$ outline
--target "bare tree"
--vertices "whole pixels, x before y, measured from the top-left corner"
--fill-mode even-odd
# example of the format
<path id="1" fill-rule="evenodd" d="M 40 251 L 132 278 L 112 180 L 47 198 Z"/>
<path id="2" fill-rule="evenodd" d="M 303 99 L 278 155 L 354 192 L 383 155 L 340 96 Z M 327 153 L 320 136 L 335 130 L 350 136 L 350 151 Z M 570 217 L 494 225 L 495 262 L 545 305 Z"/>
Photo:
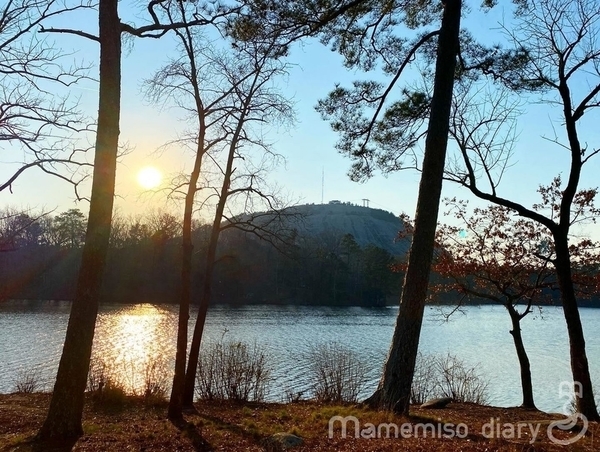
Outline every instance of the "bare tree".
<path id="1" fill-rule="evenodd" d="M 23 246 L 29 246 L 41 244 L 43 237 L 46 233 L 40 223 L 47 218 L 49 212 L 34 213 L 28 210 L 20 210 L 9 208 L 4 208 L 0 213 L 0 252 L 15 250 Z"/>
<path id="2" fill-rule="evenodd" d="M 573 209 L 582 168 L 598 151 L 588 149 L 580 144 L 578 127 L 584 114 L 588 117 L 599 103 L 600 86 L 598 82 L 600 52 L 597 47 L 599 16 L 595 2 L 588 0 L 565 2 L 554 0 L 541 0 L 530 2 L 518 2 L 517 16 L 521 26 L 506 32 L 515 37 L 515 49 L 504 50 L 498 46 L 487 49 L 466 32 L 462 32 L 457 75 L 461 83 L 479 87 L 475 93 L 463 90 L 455 96 L 450 131 L 459 148 L 458 155 L 450 159 L 444 176 L 465 186 L 478 197 L 512 209 L 521 215 L 539 222 L 548 228 L 556 245 L 556 256 L 553 261 L 559 281 L 569 333 L 574 380 L 582 385 L 583 397 L 578 398 L 578 410 L 590 419 L 598 419 L 585 350 L 585 343 L 570 272 L 568 234 L 574 220 Z M 498 196 L 497 189 L 509 161 L 511 140 L 515 138 L 513 126 L 505 127 L 516 114 L 518 103 L 508 104 L 500 97 L 489 105 L 482 95 L 481 73 L 522 96 L 529 92 L 544 92 L 549 104 L 560 104 L 568 142 L 560 145 L 568 151 L 571 164 L 566 186 L 553 189 L 559 199 L 556 209 L 545 215 L 521 204 Z M 331 125 L 343 135 L 338 148 L 356 160 L 352 175 L 369 176 L 374 168 L 391 171 L 418 166 L 417 153 L 406 153 L 417 146 L 425 132 L 423 126 L 433 106 L 427 89 L 404 90 L 404 100 L 384 107 L 385 96 L 390 90 L 381 91 L 381 84 L 360 81 L 352 90 L 337 89 L 329 95 L 327 112 L 338 110 Z M 461 102 L 471 105 L 471 111 L 458 111 L 456 107 L 466 91 L 471 100 Z M 375 116 L 367 117 L 364 107 L 376 108 Z M 413 158 L 412 164 L 405 164 L 407 155 Z M 432 77 L 430 71 L 425 71 L 427 81 Z M 487 115 L 492 114 L 500 123 Z"/>
<path id="3" fill-rule="evenodd" d="M 12 185 L 22 173 L 31 168 L 36 168 L 65 180 L 74 185 L 78 198 L 77 187 L 85 176 L 84 168 L 90 166 L 85 159 L 86 146 L 81 146 L 79 142 L 85 142 L 82 132 L 90 131 L 89 121 L 78 109 L 77 100 L 67 94 L 61 95 L 56 93 L 64 92 L 87 76 L 88 67 L 83 65 L 63 64 L 69 55 L 56 48 L 54 43 L 40 38 L 37 28 L 57 15 L 92 7 L 92 3 L 86 1 L 70 4 L 62 0 L 16 0 L 7 2 L 0 8 L 0 146 L 4 159 L 13 162 L 8 165 L 9 175 L 0 184 L 0 190 L 12 190 Z"/>
<path id="4" fill-rule="evenodd" d="M 252 153 L 264 152 L 271 157 L 271 151 L 268 144 L 259 139 L 250 139 L 251 122 L 268 120 L 269 116 L 274 121 L 291 116 L 291 108 L 287 102 L 269 89 L 266 84 L 276 76 L 283 66 L 276 62 L 269 61 L 270 56 L 255 68 L 257 72 L 248 90 L 240 90 L 239 95 L 240 111 L 235 120 L 237 124 L 227 152 L 227 159 L 223 172 L 223 177 L 209 240 L 199 309 L 194 329 L 185 379 L 183 398 L 184 407 L 192 407 L 200 349 L 206 317 L 211 300 L 212 279 L 215 266 L 218 241 L 221 231 L 231 228 L 237 228 L 265 240 L 277 248 L 287 240 L 290 216 L 297 216 L 274 195 L 268 192 L 261 183 L 260 173 L 267 170 L 266 162 L 261 158 L 259 168 L 246 168 L 250 172 L 234 177 L 235 163 L 246 164 L 250 161 Z M 244 206 L 243 214 L 234 216 L 227 212 L 241 197 Z M 259 206 L 268 208 L 268 212 L 263 214 L 253 211 Z"/>
<path id="5" fill-rule="evenodd" d="M 470 216 L 467 212 L 467 203 L 454 200 L 445 201 L 450 213 L 461 222 L 456 226 L 444 224 L 438 228 L 437 241 L 442 250 L 431 269 L 446 280 L 431 287 L 432 297 L 450 291 L 455 291 L 461 296 L 447 317 L 461 307 L 465 298 L 472 298 L 478 301 L 487 300 L 505 306 L 511 320 L 513 340 L 520 366 L 523 408 L 535 409 L 529 359 L 523 341 L 521 331 L 521 320 L 533 311 L 534 306 L 550 300 L 555 281 L 553 273 L 548 267 L 547 256 L 538 257 L 538 251 L 547 238 L 547 234 L 535 222 L 514 218 L 514 213 L 504 207 L 492 206 L 484 209 L 476 208 Z"/>
<path id="6" fill-rule="evenodd" d="M 269 48 L 248 44 L 231 51 L 215 50 L 205 36 L 189 28 L 175 30 L 182 55 L 174 59 L 147 82 L 148 92 L 155 101 L 171 101 L 184 112 L 187 120 L 194 124 L 193 129 L 173 143 L 192 148 L 195 154 L 193 168 L 189 176 L 177 183 L 173 191 L 185 197 L 182 236 L 182 259 L 178 333 L 174 376 L 169 407 L 169 418 L 181 420 L 183 405 L 192 406 L 200 341 L 210 297 L 212 276 L 221 224 L 228 198 L 243 193 L 261 194 L 255 182 L 258 174 L 253 172 L 246 187 L 236 187 L 235 181 L 240 179 L 238 162 L 247 166 L 249 154 L 258 150 L 270 151 L 260 133 L 260 127 L 253 124 L 263 125 L 273 120 L 290 119 L 292 112 L 290 104 L 269 85 L 275 77 L 285 72 L 285 65 L 276 59 L 281 56 L 274 45 Z M 186 377 L 187 333 L 191 297 L 192 233 L 192 218 L 196 193 L 201 190 L 208 191 L 204 205 L 215 196 L 217 201 L 212 229 L 209 240 L 200 309 L 190 352 L 190 358 Z M 184 4 L 165 6 L 163 12 L 169 23 L 188 22 L 191 16 Z M 207 167 L 212 167 L 221 177 L 220 188 L 212 192 L 206 184 L 200 185 L 202 172 L 207 173 Z M 219 162 L 222 153 L 225 161 Z"/>
<path id="7" fill-rule="evenodd" d="M 163 2 L 150 1 L 147 10 L 149 17 L 144 25 L 137 26 L 122 23 L 119 18 L 117 0 L 100 0 L 98 5 L 99 21 L 99 36 L 82 30 L 73 29 L 51 28 L 44 31 L 70 34 L 93 40 L 100 44 L 100 68 L 99 105 L 93 180 L 88 223 L 75 299 L 72 306 L 63 349 L 48 415 L 38 435 L 41 440 L 68 439 L 78 438 L 83 432 L 81 421 L 84 402 L 84 396 L 96 321 L 101 284 L 110 238 L 112 211 L 115 189 L 115 181 L 119 131 L 121 72 L 121 40 L 123 32 L 133 36 L 158 38 L 173 30 L 184 27 L 209 24 L 227 15 L 231 9 L 218 8 L 208 17 L 199 12 L 194 15 L 194 19 L 186 24 L 181 22 L 162 24 L 154 9 Z"/>
<path id="8" fill-rule="evenodd" d="M 449 172 L 448 178 L 464 186 L 479 198 L 510 209 L 546 227 L 552 238 L 555 256 L 550 260 L 556 271 L 569 338 L 573 380 L 581 385 L 581 394 L 577 394 L 577 410 L 591 420 L 600 420 L 595 403 L 573 275 L 571 245 L 569 241 L 573 224 L 582 221 L 581 205 L 591 205 L 597 190 L 580 190 L 579 185 L 584 165 L 600 151 L 581 144 L 581 118 L 592 116 L 600 104 L 600 13 L 594 0 L 581 0 L 565 2 L 558 0 L 538 0 L 521 4 L 517 26 L 509 32 L 526 64 L 501 71 L 492 64 L 484 70 L 522 95 L 530 90 L 543 91 L 542 96 L 548 103 L 559 107 L 566 138 L 564 143 L 558 137 L 547 140 L 565 150 L 569 161 L 568 175 L 563 187 L 561 178 L 555 178 L 552 184 L 541 192 L 547 203 L 542 211 L 500 195 L 498 188 L 506 159 L 506 148 L 491 146 L 498 136 L 499 126 L 508 118 L 496 117 L 497 123 L 489 119 L 481 120 L 481 102 L 468 102 L 471 107 L 454 115 L 452 129 L 459 151 L 461 168 L 456 167 Z"/>

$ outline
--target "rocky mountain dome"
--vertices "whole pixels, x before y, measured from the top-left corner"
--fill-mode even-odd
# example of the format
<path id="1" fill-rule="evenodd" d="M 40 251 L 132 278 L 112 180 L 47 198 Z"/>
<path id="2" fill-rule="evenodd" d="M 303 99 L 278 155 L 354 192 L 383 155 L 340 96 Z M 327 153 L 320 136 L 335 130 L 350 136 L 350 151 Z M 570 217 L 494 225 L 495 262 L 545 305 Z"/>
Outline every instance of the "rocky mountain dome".
<path id="1" fill-rule="evenodd" d="M 386 250 L 396 257 L 405 258 L 410 248 L 410 236 L 398 239 L 398 233 L 404 230 L 405 225 L 401 219 L 392 213 L 381 209 L 376 209 L 332 200 L 329 204 L 308 204 L 295 206 L 286 210 L 299 215 L 287 220 L 293 223 L 299 234 L 311 237 L 323 236 L 340 237 L 350 233 L 361 247 L 371 244 Z"/>

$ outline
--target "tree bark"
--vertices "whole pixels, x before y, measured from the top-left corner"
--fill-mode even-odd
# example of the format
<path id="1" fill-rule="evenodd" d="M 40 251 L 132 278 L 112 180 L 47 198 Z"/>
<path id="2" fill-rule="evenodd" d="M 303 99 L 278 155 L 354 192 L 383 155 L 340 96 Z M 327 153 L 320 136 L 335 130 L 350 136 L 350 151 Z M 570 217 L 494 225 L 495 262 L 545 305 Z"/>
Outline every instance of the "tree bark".
<path id="1" fill-rule="evenodd" d="M 568 80 L 564 73 L 564 65 L 560 64 L 559 69 L 559 91 L 563 104 L 563 113 L 565 120 L 565 124 L 571 155 L 571 163 L 568 182 L 563 192 L 560 208 L 560 221 L 558 227 L 553 230 L 556 257 L 554 261 L 569 338 L 571 365 L 574 383 L 580 385 L 581 392 L 576 395 L 577 410 L 591 421 L 600 421 L 600 417 L 595 403 L 588 362 L 585 349 L 585 341 L 572 278 L 570 254 L 568 240 L 571 223 L 571 211 L 579 183 L 583 163 L 582 158 L 585 152 L 581 147 L 578 136 L 577 127 L 577 120 L 574 116 L 570 90 L 568 84 Z"/>
<path id="2" fill-rule="evenodd" d="M 168 417 L 172 420 L 183 420 L 184 394 L 188 334 L 187 336 L 191 296 L 191 275 L 193 246 L 192 239 L 192 218 L 194 201 L 203 158 L 205 151 L 204 144 L 205 130 L 203 113 L 199 111 L 200 123 L 200 130 L 195 161 L 188 186 L 185 201 L 182 235 L 182 245 L 181 292 L 179 308 L 178 327 L 174 375 L 168 410 Z M 192 70 L 195 71 L 195 65 L 192 65 Z"/>
<path id="3" fill-rule="evenodd" d="M 119 131 L 121 62 L 121 34 L 117 0 L 99 0 L 100 74 L 98 122 L 96 140 L 93 179 L 88 224 L 75 297 L 72 307 L 62 354 L 48 414 L 38 436 L 42 440 L 76 438 L 83 433 L 81 421 L 84 403 L 84 395 L 89 367 L 99 300 L 99 294 L 109 242 L 114 194 Z"/>
<path id="4" fill-rule="evenodd" d="M 572 374 L 575 383 L 580 385 L 581 393 L 576 395 L 577 410 L 591 421 L 600 421 L 600 417 L 595 403 L 587 356 L 585 349 L 585 340 L 572 279 L 570 257 L 567 232 L 562 233 L 559 229 L 554 235 L 556 258 L 554 262 L 559 286 L 561 293 L 561 298 L 569 339 Z"/>
<path id="5" fill-rule="evenodd" d="M 193 408 L 196 375 L 199 359 L 199 354 L 208 308 L 210 304 L 212 283 L 212 277 L 216 252 L 216 246 L 218 242 L 218 232 L 217 238 L 213 239 L 214 233 L 214 224 L 213 226 L 207 256 L 202 295 L 193 334 L 187 367 L 182 398 L 183 407 L 187 409 Z"/>
<path id="6" fill-rule="evenodd" d="M 536 409 L 534 401 L 531 374 L 530 363 L 523 341 L 520 326 L 520 322 L 522 318 L 515 310 L 512 304 L 506 304 L 505 306 L 509 313 L 511 319 L 512 327 L 510 334 L 512 335 L 520 367 L 520 373 L 523 399 L 522 406 L 523 408 L 532 409 Z"/>
<path id="7" fill-rule="evenodd" d="M 211 298 L 212 281 L 217 249 L 218 241 L 221 229 L 221 224 L 231 182 L 235 153 L 242 128 L 246 112 L 243 112 L 229 147 L 228 159 L 225 170 L 224 178 L 210 236 L 206 259 L 206 264 L 203 285 L 202 296 L 196 321 L 189 354 L 187 370 L 185 376 L 185 384 L 183 392 L 183 406 L 186 408 L 193 408 L 193 403 L 196 377 L 199 358 L 199 354 L 207 313 Z M 248 100 L 245 105 L 247 109 Z"/>
<path id="8" fill-rule="evenodd" d="M 421 180 L 419 189 L 414 230 L 406 276 L 401 297 L 399 312 L 391 346 L 378 391 L 366 402 L 384 409 L 392 409 L 399 413 L 408 414 L 412 381 L 417 353 L 434 247 L 435 234 L 442 186 L 449 127 L 449 120 L 453 90 L 460 24 L 461 0 L 448 0 L 445 5 L 439 37 L 434 86 Z"/>

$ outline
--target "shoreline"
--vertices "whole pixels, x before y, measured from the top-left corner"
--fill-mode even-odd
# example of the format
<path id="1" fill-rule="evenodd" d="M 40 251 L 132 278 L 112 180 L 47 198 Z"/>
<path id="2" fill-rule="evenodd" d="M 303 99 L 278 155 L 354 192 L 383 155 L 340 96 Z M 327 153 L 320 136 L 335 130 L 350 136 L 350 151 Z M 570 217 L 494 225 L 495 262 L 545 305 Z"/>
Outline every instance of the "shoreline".
<path id="1" fill-rule="evenodd" d="M 578 450 L 588 452 L 598 450 L 600 427 L 597 423 L 590 423 L 582 435 L 582 423 L 570 431 L 553 430 L 555 435 L 552 439 L 547 436 L 548 425 L 565 417 L 561 415 L 527 410 L 518 407 L 502 408 L 463 403 L 452 403 L 443 409 L 425 409 L 415 406 L 411 407 L 411 417 L 407 418 L 390 413 L 370 410 L 359 405 L 330 405 L 309 401 L 289 403 L 259 403 L 228 401 L 200 401 L 196 403 L 197 414 L 186 414 L 186 424 L 177 428 L 166 419 L 166 401 L 159 399 L 146 400 L 142 397 L 128 396 L 117 402 L 99 402 L 88 393 L 83 420 L 84 434 L 74 445 L 75 450 L 98 451 L 140 450 L 147 451 L 171 450 L 190 451 L 198 450 L 241 451 L 264 451 L 265 440 L 276 433 L 289 432 L 302 438 L 303 444 L 292 449 L 299 452 L 318 451 L 427 451 L 504 452 L 525 450 L 540 451 Z M 32 451 L 41 449 L 32 440 L 44 418 L 50 397 L 49 393 L 0 395 L 0 451 Z M 552 440 L 568 441 L 579 436 L 574 446 L 557 444 Z M 464 425 L 457 435 L 449 436 L 450 426 Z M 404 430 L 394 436 L 393 424 Z M 360 424 L 357 431 L 354 419 Z"/>

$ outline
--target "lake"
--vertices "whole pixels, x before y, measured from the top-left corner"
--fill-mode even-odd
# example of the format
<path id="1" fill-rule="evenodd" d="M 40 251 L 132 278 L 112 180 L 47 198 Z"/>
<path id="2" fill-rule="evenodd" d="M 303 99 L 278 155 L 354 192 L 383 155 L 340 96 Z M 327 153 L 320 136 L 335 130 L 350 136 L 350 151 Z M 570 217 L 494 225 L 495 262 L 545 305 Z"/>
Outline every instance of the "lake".
<path id="1" fill-rule="evenodd" d="M 283 401 L 286 392 L 306 390 L 310 384 L 307 380 L 309 351 L 320 344 L 341 343 L 355 351 L 372 368 L 364 395 L 368 395 L 376 386 L 381 368 L 390 344 L 398 307 L 369 309 L 356 307 L 338 308 L 327 307 L 253 306 L 239 307 L 215 306 L 209 310 L 206 328 L 206 343 L 227 339 L 254 343 L 268 350 L 273 370 L 273 378 L 268 395 L 268 400 Z M 489 381 L 489 403 L 498 406 L 512 406 L 521 404 L 518 363 L 510 334 L 510 319 L 502 306 L 472 306 L 455 315 L 447 322 L 440 321 L 438 308 L 428 307 L 422 331 L 420 351 L 426 355 L 452 353 L 470 366 L 476 366 L 479 373 Z M 142 383 L 144 366 L 154 362 L 161 362 L 170 374 L 174 352 L 178 308 L 168 305 L 137 304 L 133 305 L 104 305 L 100 307 L 93 353 L 116 368 L 123 383 L 133 389 Z M 71 303 L 57 302 L 12 301 L 0 303 L 0 392 L 11 392 L 19 371 L 36 369 L 47 390 L 51 389 L 59 359 Z M 523 337 L 531 362 L 535 399 L 539 408 L 548 411 L 561 411 L 565 401 L 559 397 L 559 382 L 571 380 L 566 328 L 561 308 L 547 307 L 523 319 Z M 596 392 L 600 395 L 600 309 L 582 308 L 581 314 L 587 341 L 587 351 Z"/>

